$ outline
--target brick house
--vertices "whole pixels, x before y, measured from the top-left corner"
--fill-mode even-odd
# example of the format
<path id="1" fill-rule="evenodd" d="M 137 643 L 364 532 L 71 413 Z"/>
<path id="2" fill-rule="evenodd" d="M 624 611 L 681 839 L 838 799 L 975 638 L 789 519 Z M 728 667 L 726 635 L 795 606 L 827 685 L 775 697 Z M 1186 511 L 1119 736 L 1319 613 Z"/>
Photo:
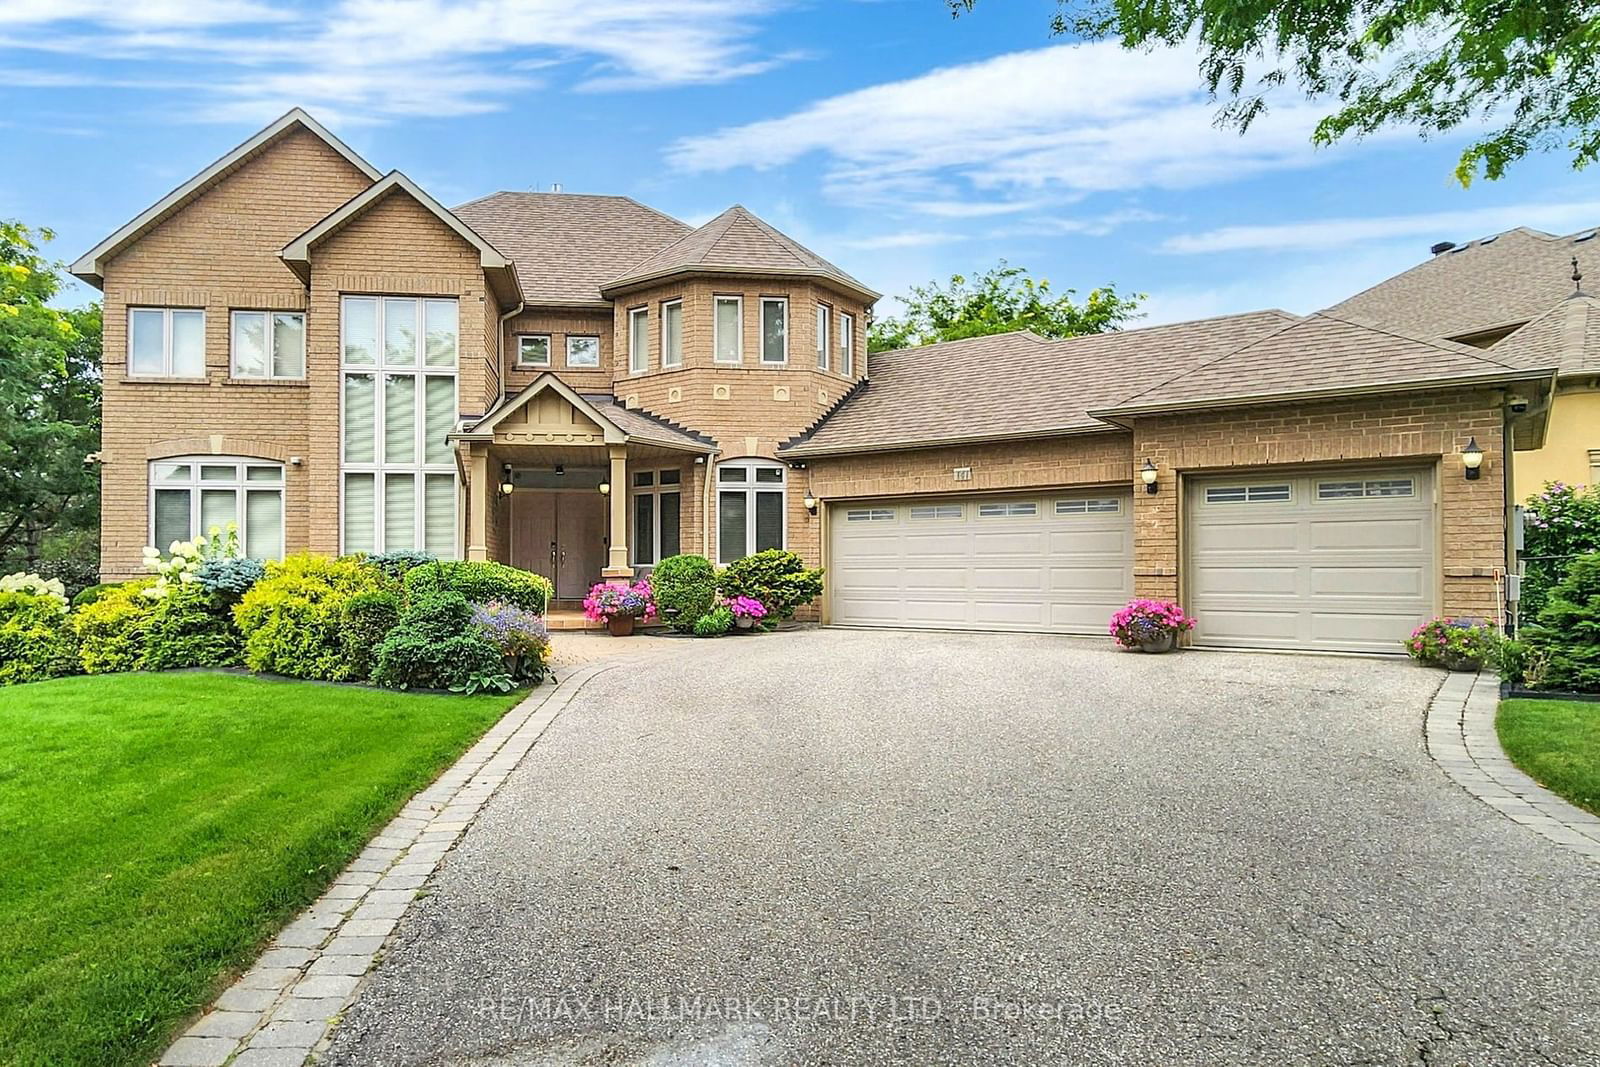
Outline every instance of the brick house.
<path id="1" fill-rule="evenodd" d="M 623 197 L 501 192 L 448 210 L 398 171 L 383 175 L 298 109 L 269 126 L 103 241 L 72 267 L 105 298 L 102 572 L 110 579 L 138 573 L 141 550 L 236 520 L 252 556 L 424 549 L 445 557 L 503 560 L 550 576 L 562 601 L 686 551 L 723 561 L 782 546 L 830 570 L 822 620 L 838 624 L 1102 632 L 1107 614 L 1132 594 L 1182 598 L 1202 619 L 1195 640 L 1206 645 L 1391 651 L 1418 620 L 1438 612 L 1495 618 L 1502 602 L 1511 452 L 1542 445 L 1558 364 L 1537 344 L 1515 357 L 1426 333 L 1396 330 L 1338 310 L 1301 318 L 1277 310 L 1054 342 L 1021 332 L 867 356 L 864 336 L 877 293 L 739 206 L 696 229 Z M 1469 440 L 1481 448 L 1481 467 L 1464 462 Z"/>

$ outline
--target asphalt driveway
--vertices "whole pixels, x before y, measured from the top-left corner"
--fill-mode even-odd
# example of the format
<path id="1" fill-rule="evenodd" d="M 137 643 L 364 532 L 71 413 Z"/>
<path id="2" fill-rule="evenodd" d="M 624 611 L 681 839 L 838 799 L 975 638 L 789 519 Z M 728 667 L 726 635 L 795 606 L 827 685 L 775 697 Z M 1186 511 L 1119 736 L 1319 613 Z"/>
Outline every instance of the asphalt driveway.
<path id="1" fill-rule="evenodd" d="M 855 1063 L 1316 1064 L 1589 1064 L 1600 1058 L 1600 869 L 1493 813 L 1450 783 L 1424 753 L 1421 712 L 1441 676 L 1401 661 L 1232 654 L 1127 655 L 1098 644 L 1038 637 L 813 631 L 692 643 L 598 675 L 544 735 L 445 863 L 338 1030 L 332 1064 L 851 1064 Z"/>

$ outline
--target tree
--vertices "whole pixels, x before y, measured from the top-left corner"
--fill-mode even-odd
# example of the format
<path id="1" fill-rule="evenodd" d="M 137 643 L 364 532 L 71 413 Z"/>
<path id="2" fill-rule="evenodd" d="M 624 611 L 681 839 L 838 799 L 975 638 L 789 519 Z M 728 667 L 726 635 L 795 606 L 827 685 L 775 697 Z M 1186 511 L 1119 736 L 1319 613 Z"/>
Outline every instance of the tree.
<path id="1" fill-rule="evenodd" d="M 1180 44 L 1197 37 L 1202 51 L 1200 74 L 1209 91 L 1226 99 L 1219 122 L 1244 130 L 1267 109 L 1266 94 L 1294 79 L 1308 97 L 1337 99 L 1339 107 L 1320 121 L 1311 139 L 1321 146 L 1395 125 L 1414 125 L 1424 137 L 1487 120 L 1491 129 L 1463 149 L 1455 175 L 1464 186 L 1480 173 L 1493 181 L 1531 150 L 1551 150 L 1564 143 L 1578 169 L 1600 158 L 1600 10 L 1593 4 L 1543 0 L 1419 0 L 1405 5 L 1374 0 L 1297 0 L 1253 4 L 1238 0 L 1059 0 L 1052 31 L 1088 39 L 1119 38 L 1127 48 Z M 979 0 L 947 0 L 954 16 L 971 10 Z"/>
<path id="2" fill-rule="evenodd" d="M 99 446 L 101 313 L 98 304 L 70 311 L 52 307 L 47 303 L 62 290 L 58 268 L 40 254 L 39 243 L 53 239 L 50 230 L 34 230 L 18 221 L 0 221 L 0 571 L 45 569 L 74 587 L 92 581 L 98 562 L 98 473 L 84 461 Z"/>
<path id="3" fill-rule="evenodd" d="M 1026 329 L 1046 337 L 1057 338 L 1110 331 L 1137 316 L 1137 308 L 1145 294 L 1121 295 L 1111 285 L 1091 290 L 1082 305 L 1074 302 L 1075 289 L 1054 296 L 1048 280 L 1032 280 L 1024 268 L 1010 266 L 1002 259 L 997 266 L 969 281 L 964 275 L 952 275 L 948 287 L 935 281 L 925 286 L 913 286 L 903 301 L 907 310 L 901 318 L 888 317 L 874 322 L 869 333 L 869 353 L 927 344 Z"/>

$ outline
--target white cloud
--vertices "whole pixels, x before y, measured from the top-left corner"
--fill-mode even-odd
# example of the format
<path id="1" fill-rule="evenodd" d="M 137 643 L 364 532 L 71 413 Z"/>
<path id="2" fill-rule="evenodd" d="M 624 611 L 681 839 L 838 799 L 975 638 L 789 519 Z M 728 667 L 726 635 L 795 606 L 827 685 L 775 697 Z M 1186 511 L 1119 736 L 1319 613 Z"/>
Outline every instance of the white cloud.
<path id="1" fill-rule="evenodd" d="M 1163 242 L 1162 251 L 1184 254 L 1336 247 L 1407 237 L 1462 241 L 1520 226 L 1567 232 L 1600 223 L 1600 200 L 1551 203 L 1523 203 L 1463 210 L 1367 218 L 1338 218 L 1267 225 L 1229 226 L 1193 234 L 1177 234 Z"/>
<path id="2" fill-rule="evenodd" d="M 671 165 L 686 172 L 777 168 L 814 154 L 826 158 L 825 189 L 833 199 L 917 209 L 926 202 L 945 212 L 968 198 L 1006 212 L 1012 204 L 1078 198 L 1098 192 L 1144 188 L 1182 188 L 1225 181 L 1268 170 L 1308 166 L 1318 157 L 1308 138 L 1323 109 L 1287 94 L 1244 135 L 1214 125 L 1215 107 L 1198 88 L 1197 54 L 1189 47 L 1130 52 L 1115 42 L 1059 45 L 947 68 L 821 100 L 790 114 L 681 139 L 667 153 Z"/>
<path id="3" fill-rule="evenodd" d="M 903 231 L 899 232 L 837 239 L 833 242 L 835 246 L 866 251 L 903 248 L 922 247 L 943 244 L 967 239 L 966 235 L 945 231 Z"/>

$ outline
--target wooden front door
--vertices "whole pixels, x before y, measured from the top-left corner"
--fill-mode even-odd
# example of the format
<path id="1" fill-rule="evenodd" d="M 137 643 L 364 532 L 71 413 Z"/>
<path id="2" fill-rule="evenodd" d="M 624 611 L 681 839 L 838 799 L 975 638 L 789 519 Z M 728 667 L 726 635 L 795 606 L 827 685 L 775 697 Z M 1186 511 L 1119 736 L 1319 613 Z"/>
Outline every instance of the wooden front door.
<path id="1" fill-rule="evenodd" d="M 519 490 L 511 496 L 511 564 L 542 575 L 553 582 L 557 599 L 582 599 L 599 579 L 607 558 L 606 498 L 591 490 Z"/>

